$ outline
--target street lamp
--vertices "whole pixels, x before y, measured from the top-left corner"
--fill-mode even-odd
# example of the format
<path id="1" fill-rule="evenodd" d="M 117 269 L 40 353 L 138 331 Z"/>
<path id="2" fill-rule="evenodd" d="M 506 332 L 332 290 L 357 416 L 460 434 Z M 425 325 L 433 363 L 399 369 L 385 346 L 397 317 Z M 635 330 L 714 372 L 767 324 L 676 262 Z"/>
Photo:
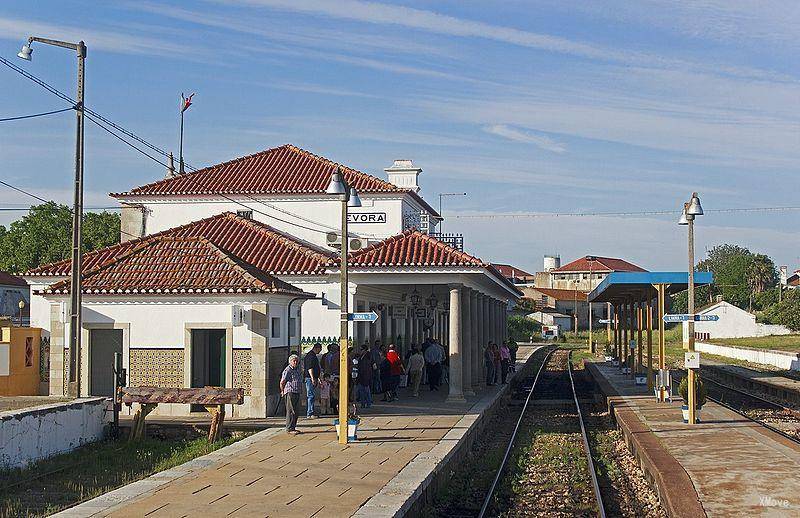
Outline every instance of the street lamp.
<path id="1" fill-rule="evenodd" d="M 694 333 L 695 329 L 694 314 L 695 309 L 694 292 L 694 218 L 704 214 L 697 192 L 693 192 L 689 202 L 685 203 L 683 211 L 677 224 L 688 226 L 688 299 L 687 303 L 688 309 L 689 319 L 687 323 L 688 333 L 688 351 L 692 353 L 695 349 L 695 342 Z M 689 424 L 696 424 L 696 413 L 695 402 L 696 398 L 695 387 L 695 380 L 696 374 L 693 369 L 687 367 L 688 377 L 688 399 L 687 403 L 689 410 Z"/>
<path id="2" fill-rule="evenodd" d="M 341 309 L 340 318 L 340 373 L 339 396 L 339 444 L 348 444 L 348 423 L 349 397 L 348 376 L 349 372 L 348 357 L 348 324 L 349 320 L 348 293 L 348 208 L 362 207 L 361 201 L 356 189 L 347 184 L 338 166 L 331 175 L 330 181 L 325 193 L 334 196 L 341 201 L 341 248 L 340 271 L 340 305 Z"/>
<path id="3" fill-rule="evenodd" d="M 593 343 L 593 324 L 592 320 L 593 316 L 592 311 L 592 304 L 587 293 L 588 314 L 589 326 L 589 354 L 595 354 Z M 593 264 L 596 259 L 596 256 L 586 256 L 586 258 L 589 263 L 589 295 L 593 289 Z"/>
<path id="4" fill-rule="evenodd" d="M 75 50 L 78 59 L 77 68 L 77 91 L 75 108 L 77 121 L 76 133 L 75 168 L 71 262 L 71 276 L 70 337 L 69 346 L 70 354 L 68 395 L 79 398 L 81 393 L 80 386 L 81 328 L 82 319 L 81 312 L 81 255 L 83 200 L 84 146 L 84 98 L 85 60 L 87 53 L 87 49 L 83 41 L 72 43 L 50 39 L 31 36 L 18 54 L 21 59 L 31 61 L 33 50 L 31 46 L 34 42 Z"/>

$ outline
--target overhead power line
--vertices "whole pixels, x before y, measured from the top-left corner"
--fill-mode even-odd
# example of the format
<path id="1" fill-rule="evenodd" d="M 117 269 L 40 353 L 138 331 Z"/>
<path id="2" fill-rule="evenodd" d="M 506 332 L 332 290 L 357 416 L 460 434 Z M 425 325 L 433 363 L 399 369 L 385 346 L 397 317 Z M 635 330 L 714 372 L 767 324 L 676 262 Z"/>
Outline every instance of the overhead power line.
<path id="1" fill-rule="evenodd" d="M 5 122 L 21 120 L 34 118 L 56 114 L 61 113 L 75 109 L 75 105 L 67 108 L 29 115 L 19 116 L 14 117 L 0 118 L 0 122 Z"/>
<path id="2" fill-rule="evenodd" d="M 490 219 L 513 218 L 540 218 L 563 217 L 585 217 L 630 216 L 663 215 L 678 215 L 682 212 L 679 210 L 652 210 L 646 211 L 606 212 L 584 212 L 522 213 L 470 214 L 456 215 L 448 216 L 455 219 Z M 753 212 L 768 212 L 791 211 L 800 210 L 800 206 L 777 206 L 773 207 L 768 207 L 705 209 L 705 213 L 730 213 Z"/>

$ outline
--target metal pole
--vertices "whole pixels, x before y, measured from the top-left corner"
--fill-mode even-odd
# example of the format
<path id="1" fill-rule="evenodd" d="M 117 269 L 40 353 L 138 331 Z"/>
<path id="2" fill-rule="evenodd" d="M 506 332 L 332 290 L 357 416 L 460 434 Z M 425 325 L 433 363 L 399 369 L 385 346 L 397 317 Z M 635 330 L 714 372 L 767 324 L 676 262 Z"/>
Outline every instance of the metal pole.
<path id="1" fill-rule="evenodd" d="M 81 310 L 81 253 L 82 231 L 83 201 L 84 143 L 84 109 L 85 59 L 87 52 L 85 44 L 81 40 L 77 45 L 78 68 L 77 73 L 76 140 L 74 193 L 72 239 L 71 272 L 70 341 L 69 385 L 68 390 L 69 395 L 73 397 L 80 397 L 81 393 L 80 371 L 81 363 L 81 329 L 82 325 Z"/>
<path id="2" fill-rule="evenodd" d="M 694 317 L 695 306 L 694 299 L 694 215 L 687 215 L 688 223 L 688 312 L 690 316 L 688 323 L 688 350 L 691 352 L 695 350 L 694 331 L 695 330 Z M 696 424 L 695 393 L 695 373 L 693 369 L 688 369 L 688 390 L 689 424 Z"/>
<path id="3" fill-rule="evenodd" d="M 651 295 L 647 302 L 646 314 L 647 328 L 647 369 L 648 391 L 652 391 L 653 387 L 652 343 L 653 323 L 653 300 Z"/>
<path id="4" fill-rule="evenodd" d="M 611 337 L 611 330 L 612 306 L 610 302 L 607 302 L 607 314 L 606 335 L 606 341 L 610 344 L 612 340 Z"/>
<path id="5" fill-rule="evenodd" d="M 589 342 L 589 353 L 594 354 L 593 337 L 592 307 L 592 305 L 587 293 L 588 314 Z M 593 260 L 589 260 L 590 273 L 589 278 L 589 294 L 592 290 L 593 264 Z"/>
<path id="6" fill-rule="evenodd" d="M 179 149 L 179 171 L 182 175 L 185 171 L 184 169 L 183 148 L 184 121 L 184 113 L 183 106 L 181 106 L 180 119 L 180 126 Z"/>
<path id="7" fill-rule="evenodd" d="M 341 225 L 342 229 L 341 244 L 340 285 L 341 292 L 340 301 L 341 312 L 340 317 L 340 373 L 339 396 L 339 444 L 347 444 L 348 440 L 349 382 L 348 347 L 348 231 L 348 215 L 347 198 L 346 194 L 341 204 Z"/>
<path id="8" fill-rule="evenodd" d="M 644 326 L 644 301 L 641 300 L 637 302 L 637 375 L 642 370 L 643 364 L 643 339 L 642 335 Z"/>
<path id="9" fill-rule="evenodd" d="M 663 319 L 665 314 L 665 290 L 666 288 L 664 284 L 660 284 L 657 286 L 658 290 L 658 315 L 659 337 L 659 369 L 661 373 L 666 369 L 665 358 L 665 323 Z M 659 382 L 660 390 L 659 399 L 663 402 L 666 398 L 663 380 Z"/>

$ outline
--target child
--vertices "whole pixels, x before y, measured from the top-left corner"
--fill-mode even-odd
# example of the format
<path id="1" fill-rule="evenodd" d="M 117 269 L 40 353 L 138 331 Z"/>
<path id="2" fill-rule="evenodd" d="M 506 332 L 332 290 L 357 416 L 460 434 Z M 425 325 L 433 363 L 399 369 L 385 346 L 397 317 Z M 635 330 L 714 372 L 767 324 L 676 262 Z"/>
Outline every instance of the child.
<path id="1" fill-rule="evenodd" d="M 330 374 L 325 373 L 319 383 L 320 395 L 321 413 L 324 415 L 331 414 L 331 408 L 330 403 L 331 387 Z"/>

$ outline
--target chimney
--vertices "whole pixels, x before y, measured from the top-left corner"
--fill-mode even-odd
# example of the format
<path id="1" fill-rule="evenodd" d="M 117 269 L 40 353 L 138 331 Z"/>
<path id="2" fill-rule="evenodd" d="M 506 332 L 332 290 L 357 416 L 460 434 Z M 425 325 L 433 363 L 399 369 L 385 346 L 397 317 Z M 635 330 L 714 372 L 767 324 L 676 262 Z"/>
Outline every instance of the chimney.
<path id="1" fill-rule="evenodd" d="M 177 176 L 174 165 L 174 158 L 172 153 L 169 153 L 168 158 L 168 163 L 167 172 L 165 176 L 166 180 L 174 177 Z"/>
<path id="2" fill-rule="evenodd" d="M 418 181 L 419 174 L 423 171 L 421 168 L 414 166 L 412 160 L 404 159 L 396 159 L 391 167 L 383 169 L 388 175 L 388 181 L 394 185 L 401 188 L 410 189 L 417 193 L 420 189 Z"/>

